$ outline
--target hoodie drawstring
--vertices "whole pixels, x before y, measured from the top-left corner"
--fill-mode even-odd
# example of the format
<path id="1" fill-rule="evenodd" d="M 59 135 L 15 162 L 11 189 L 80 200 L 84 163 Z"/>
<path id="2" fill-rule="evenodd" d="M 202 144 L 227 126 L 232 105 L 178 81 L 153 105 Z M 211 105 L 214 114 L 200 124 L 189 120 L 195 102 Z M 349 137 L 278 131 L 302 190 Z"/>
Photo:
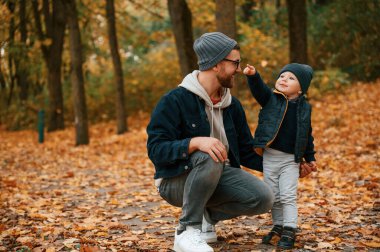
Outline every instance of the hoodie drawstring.
<path id="1" fill-rule="evenodd" d="M 219 139 L 221 140 L 222 139 L 221 132 L 222 132 L 220 129 L 219 134 Z M 219 105 L 219 119 L 221 116 L 221 108 Z"/>
<path id="2" fill-rule="evenodd" d="M 211 109 L 211 137 L 214 137 L 213 128 L 214 128 L 213 125 L 214 124 L 213 115 L 214 106 L 212 104 Z"/>

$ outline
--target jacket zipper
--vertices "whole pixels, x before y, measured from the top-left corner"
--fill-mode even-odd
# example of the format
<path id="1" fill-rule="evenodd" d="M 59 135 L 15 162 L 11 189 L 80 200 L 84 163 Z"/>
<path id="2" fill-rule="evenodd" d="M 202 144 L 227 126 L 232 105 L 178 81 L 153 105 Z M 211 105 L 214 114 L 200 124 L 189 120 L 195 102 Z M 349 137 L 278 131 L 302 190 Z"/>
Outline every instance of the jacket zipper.
<path id="1" fill-rule="evenodd" d="M 282 97 L 283 95 L 286 101 L 286 107 L 284 112 L 279 126 L 277 131 L 275 135 L 266 145 L 267 148 L 273 141 L 274 141 L 278 134 L 280 128 L 282 124 L 284 118 L 287 111 L 288 105 L 288 100 L 286 96 L 282 93 L 277 91 L 278 90 L 274 90 L 274 92 L 282 95 Z"/>

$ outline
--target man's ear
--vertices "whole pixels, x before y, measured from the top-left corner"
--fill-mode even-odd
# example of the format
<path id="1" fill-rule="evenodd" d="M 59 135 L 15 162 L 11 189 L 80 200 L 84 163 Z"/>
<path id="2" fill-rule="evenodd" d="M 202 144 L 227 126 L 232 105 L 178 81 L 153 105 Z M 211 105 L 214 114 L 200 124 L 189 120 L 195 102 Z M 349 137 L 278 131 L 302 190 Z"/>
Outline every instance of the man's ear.
<path id="1" fill-rule="evenodd" d="M 220 63 L 216 64 L 216 65 L 212 67 L 212 70 L 215 72 L 219 72 L 220 71 L 220 67 L 217 65 Z"/>

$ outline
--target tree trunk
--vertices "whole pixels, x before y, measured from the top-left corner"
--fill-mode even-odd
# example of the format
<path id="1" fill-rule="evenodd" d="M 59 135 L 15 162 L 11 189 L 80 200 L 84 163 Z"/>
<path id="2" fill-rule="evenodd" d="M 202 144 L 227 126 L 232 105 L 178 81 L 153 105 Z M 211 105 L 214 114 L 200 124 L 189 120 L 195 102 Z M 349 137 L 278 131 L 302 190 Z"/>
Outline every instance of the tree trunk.
<path id="1" fill-rule="evenodd" d="M 115 77 L 116 91 L 116 112 L 117 130 L 117 134 L 122 134 L 128 130 L 127 125 L 127 117 L 125 107 L 125 97 L 123 76 L 122 65 L 120 58 L 118 47 L 117 35 L 116 28 L 115 19 L 114 0 L 106 0 L 106 11 L 108 30 L 109 41 L 113 63 Z"/>
<path id="2" fill-rule="evenodd" d="M 315 4 L 320 6 L 324 6 L 334 1 L 332 0 L 315 0 Z"/>
<path id="3" fill-rule="evenodd" d="M 17 70 L 18 74 L 18 82 L 20 89 L 20 95 L 19 95 L 21 102 L 25 102 L 27 100 L 28 94 L 28 73 L 27 69 L 29 63 L 27 53 L 27 39 L 26 16 L 26 1 L 24 0 L 20 0 L 19 2 L 20 30 L 21 39 L 20 48 L 20 57 L 16 60 L 18 61 L 17 66 L 18 64 Z"/>
<path id="4" fill-rule="evenodd" d="M 76 146 L 90 143 L 89 142 L 88 125 L 87 116 L 87 112 L 85 94 L 84 82 L 82 64 L 83 64 L 82 57 L 82 47 L 79 27 L 76 7 L 75 0 L 61 0 L 64 4 L 66 12 L 68 17 L 69 35 L 70 47 L 71 69 L 71 79 L 73 92 L 74 108 L 75 117 L 76 139 Z"/>
<path id="5" fill-rule="evenodd" d="M 12 100 L 14 87 L 15 83 L 14 66 L 13 68 L 14 57 L 14 53 L 9 51 L 8 58 L 9 77 L 10 83 L 10 90 L 7 103 L 7 106 L 10 106 Z M 11 16 L 9 28 L 9 38 L 8 45 L 11 49 L 12 48 L 14 47 L 15 27 L 14 13 L 15 7 L 15 2 L 11 0 L 7 2 L 7 6 L 11 14 Z"/>
<path id="6" fill-rule="evenodd" d="M 5 79 L 1 70 L 1 67 L 0 70 L 0 88 L 5 94 L 6 84 Z M 0 62 L 1 64 L 1 59 Z"/>
<path id="7" fill-rule="evenodd" d="M 235 0 L 216 0 L 216 23 L 217 31 L 221 32 L 230 37 L 236 40 L 236 23 L 235 4 Z"/>
<path id="8" fill-rule="evenodd" d="M 51 14 L 49 2 L 48 0 L 43 0 L 43 5 L 44 21 L 46 32 L 43 32 L 37 0 L 33 0 L 32 2 L 36 28 L 38 37 L 41 43 L 41 48 L 48 71 L 48 78 L 47 78 L 49 98 L 48 121 L 48 131 L 53 131 L 61 129 L 64 129 L 63 98 L 61 79 L 62 51 L 63 52 L 64 35 L 66 23 L 66 16 L 64 8 L 61 1 L 52 1 L 52 14 Z M 45 39 L 50 39 L 51 43 L 49 47 L 44 45 Z"/>
<path id="9" fill-rule="evenodd" d="M 289 27 L 288 29 L 289 33 L 290 55 L 290 62 L 294 62 L 307 64 L 308 61 L 307 56 L 307 19 L 306 0 L 287 0 L 288 15 L 289 21 Z"/>
<path id="10" fill-rule="evenodd" d="M 193 44 L 194 42 L 192 32 L 192 15 L 190 10 L 185 0 L 168 0 L 168 7 L 174 36 L 182 75 L 183 77 L 194 70 L 198 68 L 197 63 L 197 59 L 193 49 Z"/>
<path id="11" fill-rule="evenodd" d="M 241 7 L 242 15 L 242 19 L 244 22 L 248 22 L 252 16 L 253 11 L 254 7 L 256 7 L 257 4 L 256 1 L 252 0 L 245 0 Z"/>
<path id="12" fill-rule="evenodd" d="M 281 6 L 281 0 L 275 0 L 275 4 L 277 11 Z"/>

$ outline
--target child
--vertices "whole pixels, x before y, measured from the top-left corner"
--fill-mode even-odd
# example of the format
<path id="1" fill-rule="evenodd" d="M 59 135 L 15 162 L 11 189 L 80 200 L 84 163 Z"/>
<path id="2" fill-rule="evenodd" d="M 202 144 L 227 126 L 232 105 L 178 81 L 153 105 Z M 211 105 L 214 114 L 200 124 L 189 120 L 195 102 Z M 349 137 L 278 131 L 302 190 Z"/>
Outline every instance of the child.
<path id="1" fill-rule="evenodd" d="M 269 234 L 263 237 L 262 243 L 269 244 L 274 235 L 281 237 L 277 245 L 281 249 L 290 249 L 294 247 L 297 224 L 297 185 L 300 174 L 300 164 L 304 159 L 311 170 L 315 171 L 317 167 L 314 155 L 315 154 L 312 134 L 311 119 L 311 107 L 304 95 L 307 91 L 313 74 L 312 68 L 308 65 L 292 63 L 287 65 L 281 70 L 273 90 L 266 86 L 254 67 L 248 64 L 243 72 L 247 76 L 249 87 L 253 96 L 262 107 L 259 114 L 258 124 L 254 138 L 255 151 L 263 156 L 264 181 L 273 188 L 275 200 L 272 210 L 273 227 Z"/>

